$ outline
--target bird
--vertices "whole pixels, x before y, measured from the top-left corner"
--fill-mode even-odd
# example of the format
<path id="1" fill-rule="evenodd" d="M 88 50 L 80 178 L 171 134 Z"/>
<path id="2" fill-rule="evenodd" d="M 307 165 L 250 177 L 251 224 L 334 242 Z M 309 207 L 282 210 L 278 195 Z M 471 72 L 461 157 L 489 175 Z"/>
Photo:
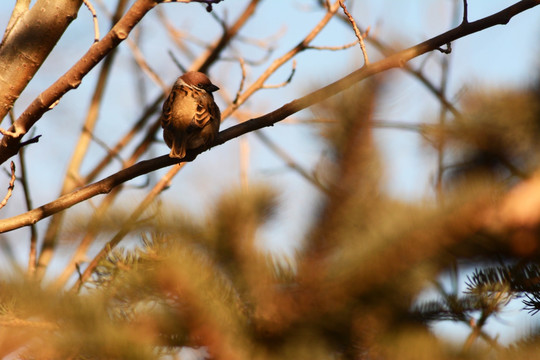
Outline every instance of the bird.
<path id="1" fill-rule="evenodd" d="M 181 159 L 185 157 L 187 150 L 209 145 L 214 139 L 219 131 L 221 116 L 220 110 L 214 100 L 213 93 L 219 89 L 204 73 L 193 71 L 189 71 L 178 78 L 173 86 L 171 91 L 164 103 L 160 121 L 163 129 L 163 136 L 166 144 L 171 149 L 169 157 Z"/>

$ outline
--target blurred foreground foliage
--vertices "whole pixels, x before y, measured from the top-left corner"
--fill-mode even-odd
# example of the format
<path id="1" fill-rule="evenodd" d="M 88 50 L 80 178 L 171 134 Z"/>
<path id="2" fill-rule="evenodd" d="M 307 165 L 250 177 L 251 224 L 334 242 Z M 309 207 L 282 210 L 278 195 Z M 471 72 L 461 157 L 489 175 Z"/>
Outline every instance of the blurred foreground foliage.
<path id="1" fill-rule="evenodd" d="M 17 276 L 0 284 L 0 354 L 29 359 L 140 359 L 175 358 L 182 347 L 204 348 L 207 356 L 217 359 L 504 359 L 538 357 L 539 336 L 536 332 L 510 346 L 502 346 L 486 330 L 486 320 L 499 314 L 512 299 L 522 298 L 524 311 L 540 311 L 540 265 L 539 261 L 540 185 L 538 170 L 540 111 L 539 91 L 532 89 L 478 92 L 469 95 L 463 105 L 463 116 L 442 127 L 430 124 L 421 127 L 427 140 L 445 143 L 444 190 L 438 201 L 424 200 L 415 204 L 401 202 L 384 194 L 383 170 L 373 136 L 374 116 L 384 84 L 375 81 L 337 96 L 318 107 L 316 115 L 329 119 L 320 130 L 330 149 L 323 154 L 324 172 L 317 175 L 323 187 L 317 211 L 306 210 L 306 216 L 312 216 L 311 226 L 294 258 L 271 256 L 258 246 L 262 229 L 279 210 L 279 189 L 253 184 L 247 189 L 231 189 L 201 218 L 165 206 L 133 233 L 141 240 L 136 248 L 114 249 L 98 267 L 92 279 L 79 291 L 62 291 Z M 436 337 L 430 330 L 431 323 L 445 319 L 469 325 L 469 338 L 461 347 Z M 440 283 L 441 275 L 456 274 L 458 262 L 477 269 L 467 277 L 466 292 L 448 291 Z M 433 283 L 439 290 L 439 298 L 425 302 L 418 301 L 418 295 Z M 103 222 L 103 234 L 111 231 L 111 223 Z"/>

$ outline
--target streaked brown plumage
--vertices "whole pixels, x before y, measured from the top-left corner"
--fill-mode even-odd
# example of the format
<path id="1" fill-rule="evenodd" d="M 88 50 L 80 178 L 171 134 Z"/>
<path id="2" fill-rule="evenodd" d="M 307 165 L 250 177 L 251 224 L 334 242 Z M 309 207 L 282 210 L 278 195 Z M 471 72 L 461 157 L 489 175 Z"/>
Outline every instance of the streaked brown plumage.
<path id="1" fill-rule="evenodd" d="M 213 141 L 219 130 L 221 118 L 220 110 L 214 101 L 213 92 L 219 90 L 204 73 L 190 71 L 178 78 L 163 106 L 163 111 L 161 117 L 161 125 L 164 130 L 163 134 L 166 144 L 171 148 L 170 157 L 179 158 L 185 157 L 186 150 L 198 148 L 207 145 Z"/>

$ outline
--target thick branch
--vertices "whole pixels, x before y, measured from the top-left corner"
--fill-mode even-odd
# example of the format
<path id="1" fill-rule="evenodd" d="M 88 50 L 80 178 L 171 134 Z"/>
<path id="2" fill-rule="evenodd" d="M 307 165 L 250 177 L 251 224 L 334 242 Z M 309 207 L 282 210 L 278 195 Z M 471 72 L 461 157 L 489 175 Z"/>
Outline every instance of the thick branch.
<path id="1" fill-rule="evenodd" d="M 0 221 L 0 232 L 6 232 L 26 225 L 33 224 L 40 220 L 97 195 L 109 193 L 112 189 L 119 185 L 136 177 L 176 163 L 178 161 L 171 159 L 167 154 L 153 159 L 139 162 L 131 167 L 120 171 L 102 180 L 74 191 L 61 197 L 54 201 L 20 215 Z"/>
<path id="2" fill-rule="evenodd" d="M 156 5 L 156 2 L 152 0 L 137 0 L 128 11 L 102 40 L 94 43 L 83 57 L 70 69 L 52 85 L 38 96 L 21 115 L 11 127 L 10 131 L 15 132 L 19 136 L 4 136 L 0 145 L 0 163 L 2 163 L 17 153 L 20 147 L 20 142 L 22 138 L 28 131 L 43 115 L 47 111 L 67 92 L 78 87 L 86 74 L 127 37 L 136 24 L 141 20 L 144 15 Z M 26 35 L 31 39 L 34 35 L 33 33 Z M 56 6 L 50 6 L 56 9 Z"/>
<path id="3" fill-rule="evenodd" d="M 369 64 L 339 80 L 307 95 L 291 102 L 263 116 L 255 118 L 229 128 L 221 132 L 212 146 L 217 146 L 249 132 L 270 126 L 301 110 L 326 99 L 346 89 L 356 83 L 372 75 L 394 68 L 398 68 L 413 58 L 438 48 L 457 39 L 499 24 L 506 24 L 515 15 L 540 4 L 535 0 L 523 0 L 495 14 L 471 23 L 464 23 L 454 29 L 374 63 Z M 133 178 L 172 164 L 177 162 L 164 155 L 157 158 L 140 162 L 100 181 L 77 190 L 41 207 L 20 215 L 0 221 L 0 232 L 10 231 L 36 222 L 57 212 L 65 209 L 99 194 L 108 193 L 116 186 Z M 188 152 L 189 160 L 194 159 L 202 150 Z"/>
<path id="4" fill-rule="evenodd" d="M 24 14 L 29 10 L 30 4 L 30 0 L 17 0 L 12 12 L 10 19 L 4 33 L 4 38 L 7 38 L 11 30 Z"/>
<path id="5" fill-rule="evenodd" d="M 83 0 L 38 0 L 29 11 L 28 8 L 30 1 L 17 1 L 9 24 L 0 47 L 0 120 L 4 118 L 28 83 L 33 77 L 56 44 L 68 26 L 76 17 Z"/>

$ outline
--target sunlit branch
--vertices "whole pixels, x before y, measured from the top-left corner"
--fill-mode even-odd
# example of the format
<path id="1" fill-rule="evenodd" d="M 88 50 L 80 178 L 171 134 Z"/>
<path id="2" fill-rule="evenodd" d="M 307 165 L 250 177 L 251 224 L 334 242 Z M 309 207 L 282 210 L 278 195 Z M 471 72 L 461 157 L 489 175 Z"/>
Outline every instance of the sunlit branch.
<path id="1" fill-rule="evenodd" d="M 291 71 L 288 78 L 283 82 L 279 84 L 271 85 L 266 85 L 266 84 L 261 87 L 264 89 L 274 89 L 283 87 L 289 84 L 292 80 L 296 71 L 296 62 L 297 61 L 293 60 Z"/>
<path id="2" fill-rule="evenodd" d="M 352 26 L 359 43 L 364 59 L 364 64 L 368 65 L 369 61 L 362 34 L 360 32 L 353 17 L 349 12 L 346 7 L 343 0 L 339 0 L 340 5 Z"/>
<path id="3" fill-rule="evenodd" d="M 94 42 L 98 42 L 100 38 L 99 24 L 97 19 L 97 15 L 95 10 L 93 6 L 90 1 L 91 0 L 83 0 L 83 2 L 88 9 L 91 13 L 93 18 L 94 32 Z"/>
<path id="4" fill-rule="evenodd" d="M 0 209 L 4 207 L 7 203 L 12 194 L 14 188 L 14 184 L 16 179 L 15 172 L 15 165 L 13 161 L 11 161 L 11 166 L 10 164 L 11 172 L 11 178 L 9 183 L 8 190 L 4 198 L 0 203 Z"/>
<path id="5" fill-rule="evenodd" d="M 499 24 L 506 24 L 513 16 L 537 5 L 537 1 L 525 0 L 495 14 L 471 23 L 463 24 L 458 27 L 417 45 L 398 52 L 386 58 L 363 67 L 339 80 L 289 103 L 265 115 L 247 121 L 221 131 L 211 147 L 217 146 L 249 132 L 264 128 L 272 125 L 299 111 L 328 98 L 348 88 L 354 84 L 369 77 L 387 70 L 400 67 L 413 58 L 433 50 L 442 45 L 468 35 Z M 140 162 L 126 169 L 120 171 L 98 182 L 84 187 L 27 213 L 0 221 L 0 233 L 28 225 L 96 195 L 109 192 L 116 186 L 131 179 L 177 162 L 166 155 Z M 180 161 L 191 161 L 203 150 L 199 149 L 188 152 L 187 158 Z"/>
<path id="6" fill-rule="evenodd" d="M 261 89 L 262 89 L 267 79 L 278 69 L 300 52 L 303 51 L 328 23 L 335 14 L 339 8 L 339 0 L 338 0 L 329 8 L 324 16 L 305 38 L 301 41 L 292 49 L 282 56 L 274 61 L 252 85 L 239 97 L 237 101 L 222 112 L 222 117 L 227 118 L 241 105 L 256 92 Z"/>
<path id="7" fill-rule="evenodd" d="M 247 76 L 246 71 L 245 63 L 243 58 L 241 56 L 239 59 L 240 68 L 241 66 L 242 75 L 238 90 L 234 99 L 232 103 L 235 104 L 237 103 L 240 96 L 244 88 L 246 76 Z"/>
<path id="8" fill-rule="evenodd" d="M 127 12 L 101 40 L 93 44 L 84 56 L 76 62 L 74 66 L 70 69 L 52 85 L 38 96 L 26 109 L 10 128 L 9 131 L 15 134 L 14 136 L 8 136 L 4 134 L 0 147 L 0 164 L 18 152 L 22 138 L 37 121 L 49 110 L 52 105 L 59 101 L 62 96 L 69 91 L 78 87 L 88 72 L 92 69 L 107 55 L 124 40 L 125 40 L 131 31 L 147 12 L 151 10 L 157 3 L 151 0 L 137 0 Z"/>
<path id="9" fill-rule="evenodd" d="M 321 50 L 329 50 L 333 51 L 344 50 L 355 46 L 359 43 L 357 39 L 356 41 L 344 45 L 338 46 L 317 46 L 311 45 L 306 47 L 306 49 Z"/>

